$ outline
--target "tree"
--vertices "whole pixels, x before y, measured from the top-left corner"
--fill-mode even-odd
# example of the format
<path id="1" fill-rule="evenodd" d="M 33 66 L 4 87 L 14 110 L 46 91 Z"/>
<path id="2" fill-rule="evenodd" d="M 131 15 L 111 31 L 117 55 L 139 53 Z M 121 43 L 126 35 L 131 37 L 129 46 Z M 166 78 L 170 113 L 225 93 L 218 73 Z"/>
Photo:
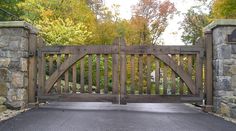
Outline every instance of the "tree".
<path id="1" fill-rule="evenodd" d="M 168 24 L 168 19 L 172 18 L 173 15 L 176 11 L 176 9 L 173 3 L 172 3 L 168 0 L 163 1 L 159 0 L 140 0 L 138 4 L 133 7 L 134 16 L 132 17 L 133 21 L 142 21 L 137 23 L 138 25 L 141 29 L 139 29 L 140 36 L 142 43 L 149 43 L 156 44 L 158 40 L 158 39 L 165 30 Z"/>
<path id="2" fill-rule="evenodd" d="M 17 4 L 23 0 L 1 0 L 0 3 L 0 21 L 18 20 L 20 15 L 22 15 L 22 11 L 17 7 Z"/>
<path id="3" fill-rule="evenodd" d="M 213 18 L 218 19 L 232 19 L 236 18 L 236 0 L 214 0 L 212 7 L 212 13 L 211 11 Z"/>
<path id="4" fill-rule="evenodd" d="M 187 44 L 194 45 L 196 42 L 198 38 L 203 36 L 203 28 L 209 24 L 210 23 L 210 19 L 208 18 L 208 14 L 204 14 L 199 8 L 200 7 L 194 7 L 190 9 L 189 9 L 187 13 L 185 14 L 183 24 L 182 22 L 181 27 L 184 31 L 181 37 L 184 43 Z"/>
<path id="5" fill-rule="evenodd" d="M 95 16 L 87 4 L 85 0 L 77 1 L 79 0 L 70 0 L 66 1 L 62 0 L 58 1 L 59 0 L 49 0 L 51 1 L 43 0 L 26 0 L 18 4 L 18 5 L 24 12 L 21 18 L 35 25 L 41 30 L 41 34 L 49 43 L 54 44 L 83 44 L 90 41 L 90 38 L 92 38 L 96 23 L 96 18 Z"/>

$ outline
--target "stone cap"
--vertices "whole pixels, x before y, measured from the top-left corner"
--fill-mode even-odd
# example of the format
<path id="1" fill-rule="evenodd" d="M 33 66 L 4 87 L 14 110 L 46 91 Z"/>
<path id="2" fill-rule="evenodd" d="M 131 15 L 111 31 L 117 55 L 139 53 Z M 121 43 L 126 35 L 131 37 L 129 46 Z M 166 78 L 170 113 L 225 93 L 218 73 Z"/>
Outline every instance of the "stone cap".
<path id="1" fill-rule="evenodd" d="M 18 28 L 16 27 L 20 28 L 24 28 L 29 30 L 30 32 L 31 33 L 35 33 L 36 34 L 40 31 L 32 25 L 24 21 L 1 21 L 0 24 L 0 28 L 6 28 L 7 27 L 12 28 L 10 27 L 14 28 Z"/>
<path id="2" fill-rule="evenodd" d="M 236 26 L 236 19 L 218 19 L 214 21 L 205 27 L 204 27 L 203 31 L 206 32 L 212 31 L 213 29 L 219 26 Z"/>

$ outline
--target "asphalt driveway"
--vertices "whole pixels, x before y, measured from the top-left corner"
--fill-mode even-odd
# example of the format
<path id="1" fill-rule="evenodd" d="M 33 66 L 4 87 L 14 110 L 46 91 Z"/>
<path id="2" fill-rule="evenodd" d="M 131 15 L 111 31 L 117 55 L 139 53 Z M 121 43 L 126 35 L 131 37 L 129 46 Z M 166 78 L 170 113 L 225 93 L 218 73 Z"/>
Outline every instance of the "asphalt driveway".
<path id="1" fill-rule="evenodd" d="M 222 119 L 200 111 L 200 110 L 191 107 L 184 104 L 139 104 L 117 105 L 113 105 L 109 103 L 51 103 L 38 109 L 33 109 L 9 120 L 0 123 L 0 131 L 236 131 L 236 124 L 231 123 L 226 121 Z"/>

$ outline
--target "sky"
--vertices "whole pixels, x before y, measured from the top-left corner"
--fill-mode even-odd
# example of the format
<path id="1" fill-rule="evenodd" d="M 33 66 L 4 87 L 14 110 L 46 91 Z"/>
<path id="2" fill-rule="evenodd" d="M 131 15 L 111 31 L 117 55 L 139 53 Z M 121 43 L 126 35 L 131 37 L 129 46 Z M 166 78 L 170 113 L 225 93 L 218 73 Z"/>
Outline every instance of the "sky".
<path id="1" fill-rule="evenodd" d="M 184 18 L 183 13 L 186 13 L 188 9 L 189 9 L 193 6 L 195 6 L 201 4 L 197 2 L 194 0 L 169 0 L 175 4 L 176 8 L 180 13 L 179 15 L 174 16 L 174 18 L 169 21 L 169 24 L 162 36 L 161 38 L 163 41 L 165 45 L 182 45 L 184 44 L 181 39 L 181 35 L 183 31 L 183 30 L 180 29 L 180 24 L 183 20 Z M 120 5 L 120 14 L 121 18 L 128 19 L 130 19 L 132 14 L 131 9 L 132 6 L 138 3 L 139 0 L 104 0 L 106 7 L 107 5 L 110 9 L 114 3 Z"/>

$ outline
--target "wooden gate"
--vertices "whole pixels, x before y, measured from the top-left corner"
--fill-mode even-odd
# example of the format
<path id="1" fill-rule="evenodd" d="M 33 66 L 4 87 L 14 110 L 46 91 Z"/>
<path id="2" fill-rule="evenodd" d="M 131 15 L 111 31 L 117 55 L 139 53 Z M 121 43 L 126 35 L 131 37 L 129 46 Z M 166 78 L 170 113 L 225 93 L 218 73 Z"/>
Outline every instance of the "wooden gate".
<path id="1" fill-rule="evenodd" d="M 39 100 L 72 101 L 99 102 L 104 101 L 123 104 L 135 102 L 144 102 L 148 103 L 159 102 L 164 102 L 168 103 L 173 102 L 202 102 L 205 96 L 204 79 L 205 78 L 203 65 L 204 61 L 204 55 L 205 49 L 201 41 L 194 46 L 166 46 L 144 45 L 136 45 L 128 46 L 123 39 L 116 39 L 112 45 L 99 45 L 77 46 L 45 46 L 38 50 L 38 57 L 39 61 L 38 68 L 38 95 Z"/>

